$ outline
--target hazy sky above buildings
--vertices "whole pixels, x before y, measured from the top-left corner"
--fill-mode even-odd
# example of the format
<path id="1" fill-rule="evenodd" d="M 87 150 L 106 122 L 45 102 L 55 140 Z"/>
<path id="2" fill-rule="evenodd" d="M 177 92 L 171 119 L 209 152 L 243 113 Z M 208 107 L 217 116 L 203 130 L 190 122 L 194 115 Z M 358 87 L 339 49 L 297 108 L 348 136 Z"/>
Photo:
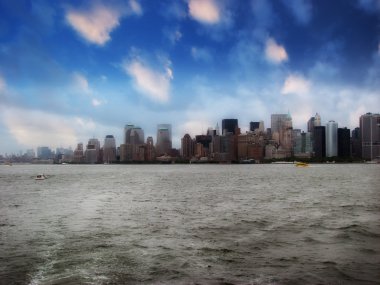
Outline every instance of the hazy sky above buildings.
<path id="1" fill-rule="evenodd" d="M 17 1 L 0 0 L 0 153 L 15 152 L 40 145 L 72 147 L 94 136 L 102 141 L 107 134 L 113 134 L 120 145 L 124 124 L 131 123 L 143 128 L 146 136 L 151 135 L 155 138 L 157 123 L 171 123 L 173 127 L 173 144 L 178 147 L 180 138 L 187 132 L 193 135 L 203 133 L 224 118 L 237 118 L 244 132 L 251 121 L 264 120 L 266 128 L 270 126 L 270 114 L 291 112 L 294 128 L 306 129 L 306 121 L 317 112 L 321 115 L 323 124 L 332 119 L 349 128 L 358 126 L 359 116 L 366 112 L 379 112 L 380 102 L 380 0 L 374 0 L 238 0 L 159 0 L 89 1 Z"/>

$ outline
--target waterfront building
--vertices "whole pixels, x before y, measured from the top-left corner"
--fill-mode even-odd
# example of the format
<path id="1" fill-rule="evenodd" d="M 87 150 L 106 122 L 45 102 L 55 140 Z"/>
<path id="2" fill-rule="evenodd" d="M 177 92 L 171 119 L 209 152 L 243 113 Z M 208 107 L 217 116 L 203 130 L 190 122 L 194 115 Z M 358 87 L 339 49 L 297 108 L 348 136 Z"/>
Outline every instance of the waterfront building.
<path id="1" fill-rule="evenodd" d="M 360 117 L 361 144 L 362 158 L 368 160 L 380 159 L 380 114 L 366 113 Z"/>
<path id="2" fill-rule="evenodd" d="M 106 163 L 115 162 L 116 160 L 116 143 L 115 139 L 113 135 L 107 135 L 104 140 L 103 151 L 103 161 Z"/>
<path id="3" fill-rule="evenodd" d="M 153 139 L 150 135 L 147 139 L 146 144 L 145 160 L 148 161 L 154 161 L 156 157 L 154 144 Z"/>
<path id="4" fill-rule="evenodd" d="M 239 161 L 250 159 L 253 159 L 257 161 L 262 161 L 264 157 L 264 149 L 265 151 L 264 145 L 265 147 L 264 136 L 257 130 L 254 132 L 247 132 L 246 134 L 242 134 L 238 135 L 237 144 L 237 156 Z"/>
<path id="5" fill-rule="evenodd" d="M 222 122 L 222 134 L 225 135 L 227 133 L 231 133 L 236 134 L 236 128 L 238 128 L 238 119 L 223 119 Z"/>
<path id="6" fill-rule="evenodd" d="M 314 156 L 317 158 L 322 158 L 326 157 L 326 135 L 325 126 L 315 126 L 314 129 L 314 133 L 313 146 Z"/>
<path id="7" fill-rule="evenodd" d="M 125 138 L 124 143 L 126 144 L 139 145 L 144 144 L 144 131 L 139 127 L 132 124 L 129 124 L 125 126 L 124 130 L 125 134 Z"/>
<path id="8" fill-rule="evenodd" d="M 78 143 L 76 149 L 74 150 L 73 161 L 75 163 L 82 163 L 84 162 L 84 158 L 83 143 Z"/>
<path id="9" fill-rule="evenodd" d="M 311 133 L 309 132 L 301 132 L 297 133 L 295 138 L 294 155 L 295 157 L 299 157 L 310 158 L 312 155 L 313 150 L 311 137 Z"/>
<path id="10" fill-rule="evenodd" d="M 172 148 L 172 129 L 171 124 L 158 124 L 157 127 L 157 135 L 156 150 L 156 154 L 159 156 L 170 153 Z"/>
<path id="11" fill-rule="evenodd" d="M 100 144 L 99 140 L 95 138 L 90 138 L 86 147 L 85 156 L 85 162 L 91 164 L 98 163 L 101 161 L 100 154 Z"/>
<path id="12" fill-rule="evenodd" d="M 349 158 L 351 155 L 350 146 L 350 129 L 344 128 L 338 128 L 337 138 L 338 140 L 338 157 L 343 158 Z"/>
<path id="13" fill-rule="evenodd" d="M 292 131 L 292 119 L 290 114 L 271 114 L 271 128 L 272 138 L 277 144 L 282 151 L 286 153 L 286 157 L 291 157 L 293 148 Z"/>
<path id="14" fill-rule="evenodd" d="M 361 151 L 361 139 L 360 128 L 358 127 L 353 130 L 352 129 L 351 142 L 351 153 L 352 157 L 359 158 L 363 157 L 362 156 Z"/>
<path id="15" fill-rule="evenodd" d="M 326 157 L 334 157 L 338 155 L 338 140 L 337 136 L 338 130 L 338 125 L 335 121 L 331 120 L 326 124 L 326 137 L 325 135 L 326 141 Z"/>
<path id="16" fill-rule="evenodd" d="M 32 159 L 36 157 L 36 153 L 35 153 L 34 149 L 28 149 L 26 152 L 26 156 L 27 158 L 31 158 Z"/>
<path id="17" fill-rule="evenodd" d="M 256 131 L 264 132 L 264 123 L 263 121 L 259 121 L 257 122 L 250 122 L 250 127 L 249 129 L 251 132 Z"/>
<path id="18" fill-rule="evenodd" d="M 43 160 L 45 160 L 53 158 L 53 153 L 49 147 L 45 146 L 40 146 L 38 147 L 37 148 L 37 158 Z"/>
<path id="19" fill-rule="evenodd" d="M 190 135 L 189 134 L 185 134 L 183 138 L 181 140 L 181 156 L 186 159 L 191 159 L 194 155 L 194 143 Z"/>

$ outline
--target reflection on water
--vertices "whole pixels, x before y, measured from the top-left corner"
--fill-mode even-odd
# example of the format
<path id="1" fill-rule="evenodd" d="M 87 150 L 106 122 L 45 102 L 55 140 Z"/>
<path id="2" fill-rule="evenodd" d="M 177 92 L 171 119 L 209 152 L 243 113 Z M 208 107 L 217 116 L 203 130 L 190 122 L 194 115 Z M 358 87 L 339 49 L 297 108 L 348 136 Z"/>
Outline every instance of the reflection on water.
<path id="1" fill-rule="evenodd" d="M 226 284 L 379 284 L 380 276 L 380 165 L 361 165 L 313 165 L 308 168 L 297 168 L 291 165 L 99 165 L 90 166 L 70 165 L 32 165 L 0 166 L 0 284 Z M 39 173 L 50 175 L 46 181 L 35 181 L 34 176 Z"/>

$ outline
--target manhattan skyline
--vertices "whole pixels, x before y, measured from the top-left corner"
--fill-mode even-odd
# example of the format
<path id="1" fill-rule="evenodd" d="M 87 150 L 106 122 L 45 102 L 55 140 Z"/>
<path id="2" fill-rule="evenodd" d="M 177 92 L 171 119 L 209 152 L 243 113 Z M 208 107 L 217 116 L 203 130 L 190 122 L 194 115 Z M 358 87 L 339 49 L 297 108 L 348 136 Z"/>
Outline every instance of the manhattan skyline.
<path id="1" fill-rule="evenodd" d="M 264 121 L 266 127 L 270 127 L 270 114 L 290 112 L 293 120 L 293 127 L 305 130 L 308 119 L 318 112 L 322 118 L 322 125 L 331 120 L 351 129 L 359 126 L 359 117 L 368 112 L 377 113 L 380 105 L 380 40 L 379 25 L 380 3 L 374 0 L 328 1 L 263 1 L 196 0 L 180 1 L 10 1 L 0 0 L 0 153 L 10 153 L 41 145 L 74 147 L 79 142 L 85 142 L 91 137 L 103 138 L 108 134 L 113 134 L 120 145 L 123 125 L 132 123 L 144 129 L 146 137 L 155 136 L 157 123 L 172 123 L 173 143 L 177 144 L 186 132 L 192 135 L 204 133 L 225 118 L 237 118 L 243 131 L 248 130 L 250 121 Z"/>

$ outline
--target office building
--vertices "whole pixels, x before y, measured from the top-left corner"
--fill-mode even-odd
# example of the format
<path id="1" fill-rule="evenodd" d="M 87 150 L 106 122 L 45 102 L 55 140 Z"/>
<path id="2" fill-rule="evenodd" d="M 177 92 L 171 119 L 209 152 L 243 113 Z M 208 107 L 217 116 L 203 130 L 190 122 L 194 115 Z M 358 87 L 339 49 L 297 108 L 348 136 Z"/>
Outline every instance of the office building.
<path id="1" fill-rule="evenodd" d="M 156 154 L 153 139 L 150 135 L 147 139 L 146 144 L 145 160 L 148 161 L 154 161 L 156 157 Z"/>
<path id="2" fill-rule="evenodd" d="M 126 144 L 139 145 L 144 144 L 144 131 L 139 127 L 132 124 L 127 124 L 124 129 L 124 143 Z"/>
<path id="3" fill-rule="evenodd" d="M 250 126 L 249 130 L 252 132 L 256 131 L 263 132 L 264 132 L 264 123 L 263 121 L 260 121 L 256 122 L 250 122 Z"/>
<path id="4" fill-rule="evenodd" d="M 101 161 L 100 154 L 100 144 L 99 140 L 95 138 L 91 138 L 90 140 L 89 138 L 88 144 L 87 144 L 84 156 L 85 156 L 85 162 L 91 164 L 98 163 Z"/>
<path id="5" fill-rule="evenodd" d="M 290 115 L 291 114 L 272 114 L 271 117 L 271 128 L 272 138 L 283 151 L 287 152 L 286 156 L 291 156 L 292 154 L 293 145 L 292 134 L 292 119 Z"/>
<path id="6" fill-rule="evenodd" d="M 380 159 L 380 114 L 366 113 L 360 117 L 361 146 L 362 158 L 368 160 Z"/>
<path id="7" fill-rule="evenodd" d="M 314 137 L 313 144 L 314 156 L 317 158 L 322 158 L 326 157 L 326 133 L 325 126 L 318 126 L 314 127 Z"/>
<path id="8" fill-rule="evenodd" d="M 103 151 L 103 160 L 105 163 L 109 163 L 117 161 L 116 160 L 116 143 L 115 139 L 113 135 L 107 135 L 104 140 Z"/>
<path id="9" fill-rule="evenodd" d="M 37 148 L 37 158 L 40 159 L 45 160 L 54 158 L 53 157 L 53 153 L 49 147 L 45 146 L 41 146 Z"/>
<path id="10" fill-rule="evenodd" d="M 185 134 L 183 138 L 181 140 L 181 156 L 185 159 L 191 159 L 194 155 L 194 143 L 190 135 L 189 134 Z"/>
<path id="11" fill-rule="evenodd" d="M 350 133 L 350 129 L 344 128 L 338 128 L 337 138 L 338 142 L 338 157 L 343 158 L 349 158 L 351 155 Z"/>
<path id="12" fill-rule="evenodd" d="M 157 127 L 157 133 L 156 152 L 157 156 L 160 156 L 166 154 L 170 154 L 172 147 L 172 129 L 171 124 L 158 124 Z"/>
<path id="13" fill-rule="evenodd" d="M 360 158 L 362 157 L 361 150 L 361 139 L 360 128 L 358 127 L 353 130 L 352 129 L 351 142 L 351 153 L 352 157 L 356 158 Z"/>
<path id="14" fill-rule="evenodd" d="M 236 130 L 238 127 L 238 119 L 223 119 L 222 122 L 222 133 L 223 135 L 227 133 L 229 133 L 236 134 Z"/>
<path id="15" fill-rule="evenodd" d="M 338 155 L 338 136 L 337 138 L 338 132 L 338 125 L 335 121 L 331 120 L 326 124 L 326 157 L 334 157 Z"/>

